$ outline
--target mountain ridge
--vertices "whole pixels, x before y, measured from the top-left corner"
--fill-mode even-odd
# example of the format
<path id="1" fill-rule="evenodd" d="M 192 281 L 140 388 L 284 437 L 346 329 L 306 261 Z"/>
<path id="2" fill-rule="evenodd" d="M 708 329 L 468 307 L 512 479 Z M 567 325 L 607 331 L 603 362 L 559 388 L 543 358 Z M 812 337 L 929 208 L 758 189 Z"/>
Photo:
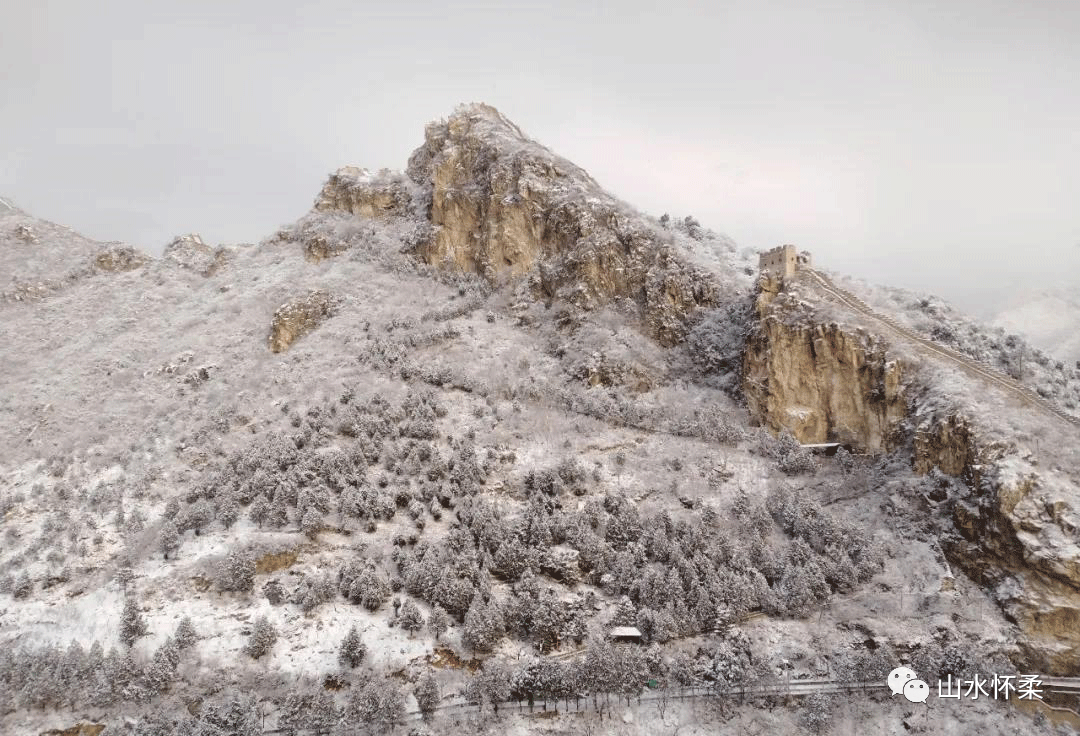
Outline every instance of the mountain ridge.
<path id="1" fill-rule="evenodd" d="M 881 678 L 898 662 L 917 664 L 925 676 L 1020 666 L 1069 674 L 1078 644 L 1066 624 L 1080 608 L 1075 451 L 1038 444 L 1049 424 L 887 336 L 797 278 L 780 282 L 759 273 L 755 256 L 688 218 L 649 218 L 607 194 L 586 173 L 541 146 L 489 106 L 467 105 L 429 127 L 403 173 L 345 167 L 329 177 L 308 213 L 251 248 L 218 247 L 181 235 L 155 260 L 41 226 L 37 245 L 0 223 L 0 247 L 23 274 L 55 272 L 61 286 L 32 299 L 0 301 L 5 367 L 0 401 L 0 597 L 0 724 L 21 731 L 69 725 L 80 712 L 140 733 L 208 727 L 229 711 L 276 727 L 362 721 L 390 727 L 429 690 L 480 700 L 543 697 L 632 693 L 651 677 L 667 692 L 683 681 L 717 690 L 813 673 L 823 663 L 858 680 Z M 867 302 L 935 339 L 1004 361 L 1014 348 L 960 322 L 937 301 L 854 287 Z M 1036 362 L 1022 378 L 1067 402 L 1078 384 L 1073 374 Z M 811 428 L 858 451 L 821 459 L 799 445 Z M 971 712 L 987 735 L 1031 727 L 1024 715 Z M 651 649 L 612 648 L 604 633 L 613 625 L 638 627 Z M 180 652 L 175 645 L 185 616 L 196 635 Z M 861 426 L 855 419 L 884 400 L 890 408 Z M 75 263 L 43 258 L 71 242 Z M 784 711 L 776 728 L 793 730 L 800 715 Z M 767 410 L 746 399 L 756 391 L 776 400 Z M 225 683 L 237 683 L 256 699 L 240 700 Z M 818 410 L 820 423 L 788 421 Z M 673 728 L 662 716 L 641 729 Z"/>

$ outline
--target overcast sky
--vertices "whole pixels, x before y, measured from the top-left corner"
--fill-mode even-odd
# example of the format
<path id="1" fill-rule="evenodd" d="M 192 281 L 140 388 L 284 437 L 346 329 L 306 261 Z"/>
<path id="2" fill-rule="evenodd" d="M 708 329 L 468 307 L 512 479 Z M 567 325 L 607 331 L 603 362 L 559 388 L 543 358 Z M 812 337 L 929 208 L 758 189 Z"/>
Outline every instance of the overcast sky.
<path id="1" fill-rule="evenodd" d="M 343 1 L 168 0 L 0 0 L 0 193 L 34 214 L 102 239 L 120 239 L 157 253 L 176 233 L 199 232 L 211 242 L 255 242 L 309 209 L 327 173 L 345 164 L 402 169 L 428 120 L 445 117 L 459 101 L 485 101 L 497 107 L 533 137 L 586 169 L 614 194 L 650 213 L 688 214 L 755 249 L 788 242 L 813 251 L 819 265 L 875 281 L 939 293 L 975 313 L 991 310 L 1013 283 L 1080 284 L 1080 3 L 1073 0 L 962 0 L 610 3 L 554 0 L 479 4 Z"/>

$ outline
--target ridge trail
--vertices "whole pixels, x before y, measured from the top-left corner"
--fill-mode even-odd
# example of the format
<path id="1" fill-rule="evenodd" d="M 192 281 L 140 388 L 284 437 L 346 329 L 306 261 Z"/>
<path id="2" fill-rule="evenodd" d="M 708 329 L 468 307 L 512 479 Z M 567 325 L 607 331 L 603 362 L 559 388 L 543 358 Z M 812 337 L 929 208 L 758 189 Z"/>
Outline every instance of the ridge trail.
<path id="1" fill-rule="evenodd" d="M 1080 419 L 1061 410 L 1030 389 L 989 365 L 981 363 L 952 349 L 926 339 L 888 317 L 877 312 L 855 295 L 837 285 L 828 277 L 814 269 L 804 268 L 798 272 L 804 273 L 825 293 L 849 308 L 880 323 L 896 334 L 917 344 L 924 349 L 957 365 L 971 375 L 990 382 L 1018 397 L 1026 404 L 1052 415 L 1074 427 L 1080 427 Z"/>

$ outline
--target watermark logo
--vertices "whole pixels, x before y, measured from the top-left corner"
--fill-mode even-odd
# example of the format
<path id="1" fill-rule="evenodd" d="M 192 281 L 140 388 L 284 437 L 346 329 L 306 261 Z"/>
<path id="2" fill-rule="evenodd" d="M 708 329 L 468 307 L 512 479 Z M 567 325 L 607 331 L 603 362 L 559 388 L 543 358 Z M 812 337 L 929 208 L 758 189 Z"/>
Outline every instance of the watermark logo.
<path id="1" fill-rule="evenodd" d="M 911 669 L 907 667 L 901 666 L 892 670 L 887 679 L 887 684 L 894 695 L 903 693 L 904 687 L 909 681 L 918 679 L 918 675 Z"/>
<path id="2" fill-rule="evenodd" d="M 904 697 L 912 703 L 925 703 L 930 693 L 929 687 L 926 682 L 918 679 L 914 679 L 907 682 L 904 687 L 903 692 Z"/>
<path id="3" fill-rule="evenodd" d="M 911 702 L 925 702 L 929 696 L 930 691 L 927 683 L 920 679 L 915 671 L 907 667 L 901 666 L 892 670 L 888 676 L 887 684 L 894 695 L 901 694 Z"/>
<path id="4" fill-rule="evenodd" d="M 967 698 L 973 700 L 983 699 L 1010 700 L 1010 694 L 1021 700 L 1042 700 L 1042 680 L 1036 675 L 1001 675 L 995 674 L 989 677 L 974 675 L 972 680 L 955 679 L 950 675 L 943 681 L 939 679 L 937 684 L 938 698 L 955 699 Z M 892 670 L 888 675 L 886 683 L 894 695 L 902 695 L 911 703 L 925 703 L 930 695 L 930 687 L 910 668 L 901 666 Z"/>

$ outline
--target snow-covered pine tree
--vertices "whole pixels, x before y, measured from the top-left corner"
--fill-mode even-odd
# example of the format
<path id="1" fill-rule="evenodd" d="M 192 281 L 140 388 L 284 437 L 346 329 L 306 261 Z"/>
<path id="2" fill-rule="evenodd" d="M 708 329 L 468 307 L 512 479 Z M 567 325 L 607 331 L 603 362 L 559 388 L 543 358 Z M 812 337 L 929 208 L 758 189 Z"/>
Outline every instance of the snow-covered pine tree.
<path id="1" fill-rule="evenodd" d="M 440 691 L 437 681 L 432 672 L 426 672 L 419 680 L 414 689 L 414 693 L 419 709 L 425 718 L 430 716 L 437 708 L 441 698 Z"/>
<path id="2" fill-rule="evenodd" d="M 180 648 L 174 639 L 168 638 L 156 650 L 152 660 L 146 671 L 146 680 L 149 688 L 156 692 L 165 692 L 175 679 L 180 660 Z"/>
<path id="3" fill-rule="evenodd" d="M 33 581 L 27 572 L 23 572 L 16 580 L 12 589 L 12 596 L 16 599 L 28 599 L 33 591 L 34 585 Z"/>
<path id="4" fill-rule="evenodd" d="M 264 495 L 260 494 L 252 501 L 247 514 L 260 530 L 265 522 L 266 523 L 270 514 L 270 503 Z"/>
<path id="5" fill-rule="evenodd" d="M 323 517 L 316 507 L 312 505 L 307 508 L 302 517 L 300 524 L 302 530 L 308 538 L 314 540 L 319 532 L 323 527 Z"/>
<path id="6" fill-rule="evenodd" d="M 240 517 L 241 511 L 239 502 L 235 493 L 229 492 L 220 502 L 216 512 L 216 516 L 225 530 L 230 529 Z"/>
<path id="7" fill-rule="evenodd" d="M 409 632 L 410 638 L 424 626 L 424 619 L 419 609 L 412 600 L 406 600 L 404 603 L 400 612 L 400 624 L 402 628 Z"/>
<path id="8" fill-rule="evenodd" d="M 190 617 L 184 616 L 178 624 L 174 634 L 173 639 L 179 651 L 182 651 L 189 648 L 195 644 L 198 638 Z"/>
<path id="9" fill-rule="evenodd" d="M 324 690 L 320 690 L 312 698 L 304 719 L 304 725 L 318 734 L 331 733 L 333 728 L 337 725 L 340 719 L 340 712 L 336 706 L 332 695 Z"/>
<path id="10" fill-rule="evenodd" d="M 158 535 L 158 542 L 159 548 L 162 552 L 165 559 L 168 559 L 170 554 L 174 553 L 180 548 L 180 538 L 178 526 L 172 519 L 164 521 L 160 529 Z"/>
<path id="11" fill-rule="evenodd" d="M 253 555 L 245 550 L 236 550 L 229 553 L 225 559 L 220 563 L 218 571 L 218 586 L 223 591 L 249 592 L 254 588 L 255 562 Z"/>
<path id="12" fill-rule="evenodd" d="M 366 655 L 366 647 L 355 625 L 353 625 L 350 629 L 340 645 L 339 652 L 339 662 L 344 666 L 355 668 L 360 664 Z"/>
<path id="13" fill-rule="evenodd" d="M 209 502 L 204 498 L 200 498 L 193 504 L 187 507 L 178 517 L 178 527 L 182 530 L 190 529 L 194 532 L 195 536 L 199 536 L 202 530 L 210 524 L 213 520 L 213 509 Z"/>
<path id="14" fill-rule="evenodd" d="M 476 594 L 466 614 L 464 624 L 463 641 L 466 645 L 479 652 L 486 652 L 491 650 L 496 642 L 501 638 L 504 632 L 504 625 L 502 613 L 495 601 L 485 602 L 481 594 Z"/>
<path id="15" fill-rule="evenodd" d="M 269 652 L 278 638 L 277 628 L 264 616 L 260 616 L 254 623 L 249 639 L 244 648 L 245 653 L 257 660 Z"/>
<path id="16" fill-rule="evenodd" d="M 272 578 L 265 583 L 262 590 L 264 595 L 272 605 L 279 605 L 285 600 L 285 591 L 280 581 L 276 578 Z"/>
<path id="17" fill-rule="evenodd" d="M 637 610 L 630 598 L 623 595 L 620 599 L 611 621 L 612 626 L 635 626 L 637 619 Z"/>
<path id="18" fill-rule="evenodd" d="M 118 568 L 116 576 L 117 581 L 122 591 L 126 592 L 128 587 L 135 577 L 132 567 L 128 564 L 123 564 Z"/>
<path id="19" fill-rule="evenodd" d="M 133 645 L 134 641 L 147 633 L 147 626 L 141 613 L 135 595 L 126 596 L 120 624 L 120 641 L 129 647 Z"/>
<path id="20" fill-rule="evenodd" d="M 450 623 L 450 618 L 445 609 L 440 605 L 436 604 L 433 608 L 431 614 L 428 619 L 428 625 L 429 631 L 435 635 L 436 642 L 441 636 L 449 627 Z"/>

